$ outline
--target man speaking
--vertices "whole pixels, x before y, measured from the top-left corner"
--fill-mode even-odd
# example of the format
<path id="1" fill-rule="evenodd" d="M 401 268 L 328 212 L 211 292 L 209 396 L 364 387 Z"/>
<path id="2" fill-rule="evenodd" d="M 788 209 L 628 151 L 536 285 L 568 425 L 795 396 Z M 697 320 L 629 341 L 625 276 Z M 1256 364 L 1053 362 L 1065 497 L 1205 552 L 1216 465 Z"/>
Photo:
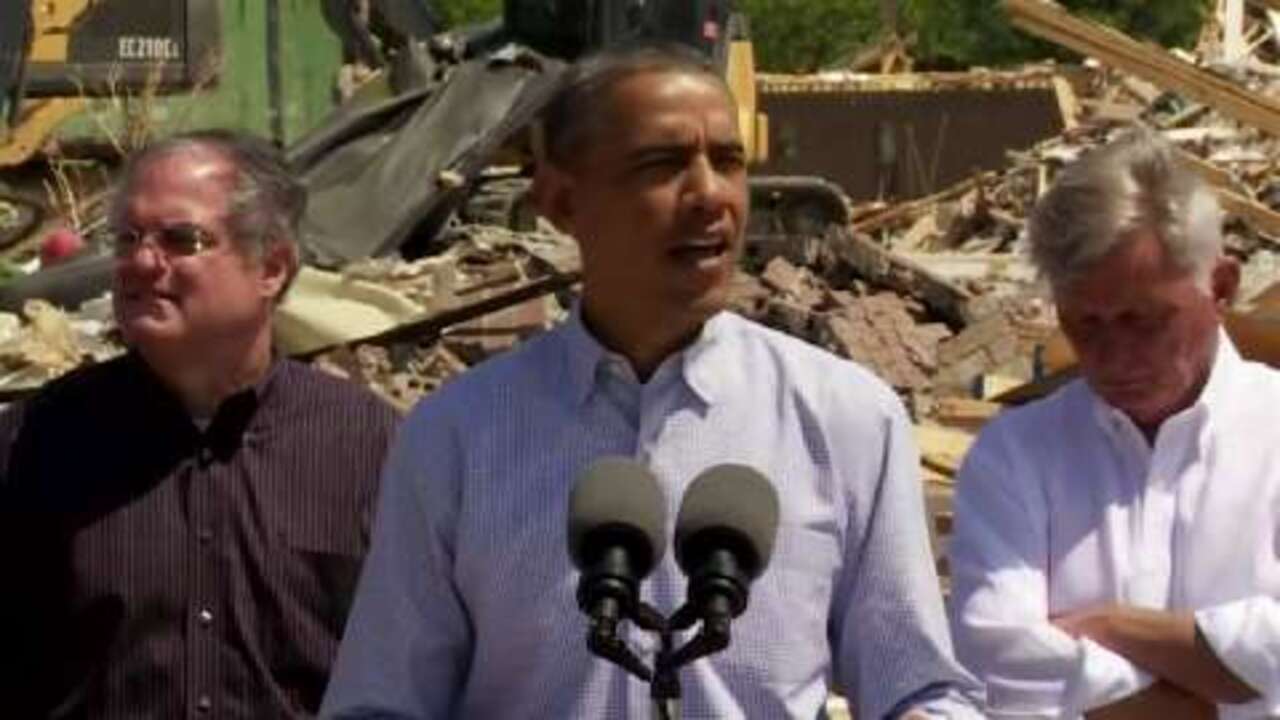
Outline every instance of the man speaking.
<path id="1" fill-rule="evenodd" d="M 487 718 L 650 717 L 648 687 L 588 653 L 575 595 L 576 574 L 565 547 L 566 508 L 575 477 L 602 456 L 624 456 L 645 465 L 659 480 L 668 518 L 674 518 L 686 488 L 705 468 L 724 463 L 745 464 L 768 476 L 780 495 L 779 524 L 770 567 L 756 580 L 727 650 L 685 668 L 683 706 L 687 718 L 818 718 L 833 688 L 849 696 L 859 717 L 977 717 L 969 702 L 974 683 L 953 660 L 929 547 L 911 428 L 896 397 L 872 375 L 849 362 L 725 312 L 747 222 L 746 168 L 734 101 L 721 78 L 692 53 L 633 47 L 596 57 L 575 68 L 543 118 L 544 150 L 534 189 L 541 212 L 580 243 L 584 270 L 583 298 L 568 322 L 443 387 L 414 411 L 389 458 L 373 545 L 322 714 L 328 717 Z M 685 600 L 686 582 L 668 553 L 642 589 L 642 599 L 668 616 Z M 626 640 L 644 656 L 653 656 L 657 640 L 632 628 Z"/>

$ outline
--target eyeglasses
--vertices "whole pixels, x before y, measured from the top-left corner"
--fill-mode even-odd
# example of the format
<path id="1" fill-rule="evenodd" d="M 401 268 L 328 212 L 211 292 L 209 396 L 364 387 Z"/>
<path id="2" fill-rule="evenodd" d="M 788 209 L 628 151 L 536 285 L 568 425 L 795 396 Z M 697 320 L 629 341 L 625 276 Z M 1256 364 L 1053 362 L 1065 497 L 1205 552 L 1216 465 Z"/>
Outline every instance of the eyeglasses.
<path id="1" fill-rule="evenodd" d="M 141 246 L 149 240 L 153 243 L 156 250 L 167 258 L 189 257 L 206 251 L 215 245 L 213 233 L 200 226 L 192 223 L 177 223 L 148 229 L 124 228 L 114 230 L 109 238 L 115 257 L 122 258 L 130 256 Z"/>

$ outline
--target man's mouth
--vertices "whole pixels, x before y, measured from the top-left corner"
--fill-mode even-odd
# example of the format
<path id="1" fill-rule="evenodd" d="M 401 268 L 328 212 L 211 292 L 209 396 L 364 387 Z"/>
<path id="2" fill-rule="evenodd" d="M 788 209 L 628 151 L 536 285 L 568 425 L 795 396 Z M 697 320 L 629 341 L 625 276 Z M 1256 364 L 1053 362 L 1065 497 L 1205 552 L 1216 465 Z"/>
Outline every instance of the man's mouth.
<path id="1" fill-rule="evenodd" d="M 133 290 L 122 293 L 125 302 L 134 303 L 150 304 L 157 303 L 173 303 L 177 300 L 172 294 L 153 290 Z"/>
<path id="2" fill-rule="evenodd" d="M 1150 390 L 1152 384 L 1150 380 L 1144 379 L 1104 381 L 1099 383 L 1099 387 L 1106 392 L 1125 395 L 1146 392 Z"/>
<path id="3" fill-rule="evenodd" d="M 669 250 L 668 254 L 674 259 L 680 262 L 688 262 L 697 263 L 717 259 L 726 254 L 729 249 L 729 243 L 721 238 L 707 237 L 687 240 Z"/>

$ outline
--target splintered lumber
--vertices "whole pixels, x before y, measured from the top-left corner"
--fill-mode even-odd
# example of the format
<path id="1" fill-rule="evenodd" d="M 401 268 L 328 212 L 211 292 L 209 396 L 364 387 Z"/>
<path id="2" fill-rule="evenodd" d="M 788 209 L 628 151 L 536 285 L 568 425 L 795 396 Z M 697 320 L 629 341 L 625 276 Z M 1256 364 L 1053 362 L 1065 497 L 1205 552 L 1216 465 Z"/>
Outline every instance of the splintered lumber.
<path id="1" fill-rule="evenodd" d="M 1191 167 L 1197 171 L 1206 182 L 1214 187 L 1223 210 L 1230 215 L 1243 219 L 1274 243 L 1280 240 L 1280 214 L 1257 201 L 1239 192 L 1234 188 L 1238 184 L 1230 174 L 1221 168 L 1188 152 L 1182 151 L 1179 156 Z"/>
<path id="2" fill-rule="evenodd" d="M 887 209 L 857 220 L 852 223 L 851 227 L 855 232 L 870 233 L 906 219 L 914 218 L 940 203 L 955 199 L 975 188 L 992 182 L 998 178 L 998 173 L 990 170 L 968 178 L 929 196 L 893 205 Z"/>
<path id="3" fill-rule="evenodd" d="M 954 478 L 958 472 L 965 455 L 974 441 L 974 435 L 960 430 L 932 425 L 915 425 L 915 437 L 921 453 L 921 461 L 924 466 L 949 478 Z"/>
<path id="4" fill-rule="evenodd" d="M 947 425 L 976 430 L 998 414 L 1003 407 L 1002 405 L 984 400 L 961 397 L 943 397 L 937 399 L 932 416 L 937 422 Z"/>
<path id="5" fill-rule="evenodd" d="M 582 273 L 576 269 L 568 272 L 559 273 L 485 294 L 474 300 L 456 300 L 441 307 L 430 310 L 421 318 L 343 345 L 354 345 L 363 343 L 384 344 L 412 342 L 435 336 L 443 330 L 519 304 L 532 299 L 564 290 L 580 282 Z M 303 358 L 311 358 L 325 352 L 335 350 L 338 346 L 315 348 L 299 355 Z"/>
<path id="6" fill-rule="evenodd" d="M 916 298 L 947 321 L 960 326 L 966 325 L 973 320 L 970 304 L 972 296 L 968 291 L 938 275 L 916 262 L 894 254 L 860 233 L 842 229 L 827 236 L 826 241 L 839 259 L 846 263 L 868 282 Z"/>
<path id="7" fill-rule="evenodd" d="M 1136 41 L 1122 33 L 1100 24 L 1076 18 L 1055 4 L 1039 0 L 1004 0 L 1004 7 L 1014 25 L 1021 29 L 1113 67 L 1215 108 L 1225 115 L 1280 137 L 1280 103 L 1262 94 L 1244 89 L 1226 79 L 1202 70 L 1156 46 Z"/>
<path id="8" fill-rule="evenodd" d="M 1257 201 L 1225 189 L 1219 188 L 1218 197 L 1224 211 L 1231 215 L 1244 219 L 1256 229 L 1265 234 L 1258 236 L 1270 240 L 1274 244 L 1276 239 L 1280 239 L 1280 215 Z"/>

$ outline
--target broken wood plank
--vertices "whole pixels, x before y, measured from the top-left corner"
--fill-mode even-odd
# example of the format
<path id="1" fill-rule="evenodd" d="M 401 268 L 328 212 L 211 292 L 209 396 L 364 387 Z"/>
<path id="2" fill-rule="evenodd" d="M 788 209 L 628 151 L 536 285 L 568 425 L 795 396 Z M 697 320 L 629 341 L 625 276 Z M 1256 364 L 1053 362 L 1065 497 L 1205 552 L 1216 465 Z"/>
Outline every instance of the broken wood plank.
<path id="1" fill-rule="evenodd" d="M 932 425 L 916 425 L 914 434 L 920 448 L 922 464 L 926 467 L 949 477 L 953 477 L 957 474 L 965 456 L 974 441 L 974 436 L 964 431 Z"/>
<path id="2" fill-rule="evenodd" d="M 1280 214 L 1258 201 L 1248 197 L 1237 190 L 1241 186 L 1235 177 L 1220 167 L 1189 152 L 1180 151 L 1180 157 L 1201 176 L 1204 180 L 1215 188 L 1221 206 L 1227 214 L 1240 218 L 1262 233 L 1259 237 L 1275 245 L 1280 245 Z"/>
<path id="3" fill-rule="evenodd" d="M 1053 81 L 1055 95 L 1063 122 L 1065 130 L 1069 131 L 1078 127 L 1082 113 L 1082 109 L 1079 99 L 1069 81 L 1061 76 L 1054 76 Z"/>
<path id="4" fill-rule="evenodd" d="M 855 232 L 870 233 L 900 221 L 912 218 L 938 204 L 961 196 L 973 189 L 998 178 L 998 174 L 992 170 L 971 177 L 941 191 L 919 199 L 893 205 L 885 210 L 856 221 L 850 226 Z"/>
<path id="5" fill-rule="evenodd" d="M 1268 241 L 1273 247 L 1280 246 L 1280 214 L 1274 211 L 1257 201 L 1221 187 L 1218 191 L 1218 197 L 1223 210 L 1230 215 L 1238 217 L 1244 220 L 1262 233 L 1257 237 Z"/>
<path id="6" fill-rule="evenodd" d="M 1056 43 L 1192 99 L 1212 106 L 1227 116 L 1280 137 L 1280 103 L 1265 95 L 1247 90 L 1222 77 L 1207 72 L 1154 45 L 1139 42 L 1120 32 L 1095 22 L 1079 19 L 1055 4 L 1039 0 L 1003 0 L 1003 6 L 1014 25 L 1023 30 Z"/>
<path id="7" fill-rule="evenodd" d="M 1046 375 L 993 397 L 991 401 L 1006 405 L 1015 406 L 1025 404 L 1043 398 L 1062 386 L 1078 377 L 1078 369 L 1075 365 L 1066 369 Z"/>
<path id="8" fill-rule="evenodd" d="M 917 298 L 946 321 L 959 326 L 967 325 L 973 318 L 969 307 L 972 296 L 968 291 L 944 279 L 917 263 L 895 255 L 864 235 L 842 228 L 829 234 L 825 240 L 840 260 L 848 264 L 863 278 L 872 284 Z"/>
<path id="9" fill-rule="evenodd" d="M 975 429 L 986 423 L 1003 409 L 1002 405 L 989 401 L 963 397 L 943 397 L 937 399 L 930 415 L 941 424 L 958 426 L 968 429 Z"/>
<path id="10" fill-rule="evenodd" d="M 419 319 L 352 342 L 316 349 L 297 356 L 306 359 L 334 350 L 342 345 L 353 346 L 366 343 L 389 344 L 420 341 L 437 335 L 446 328 L 464 323 L 494 312 L 518 305 L 531 299 L 564 290 L 581 281 L 580 271 L 547 276 L 503 291 L 487 294 L 482 298 L 472 301 L 450 303 Z"/>
<path id="11" fill-rule="evenodd" d="M 1238 62 L 1247 54 L 1244 25 L 1245 21 L 1244 0 L 1224 0 L 1223 15 L 1223 44 L 1221 50 L 1221 61 L 1228 63 Z"/>

